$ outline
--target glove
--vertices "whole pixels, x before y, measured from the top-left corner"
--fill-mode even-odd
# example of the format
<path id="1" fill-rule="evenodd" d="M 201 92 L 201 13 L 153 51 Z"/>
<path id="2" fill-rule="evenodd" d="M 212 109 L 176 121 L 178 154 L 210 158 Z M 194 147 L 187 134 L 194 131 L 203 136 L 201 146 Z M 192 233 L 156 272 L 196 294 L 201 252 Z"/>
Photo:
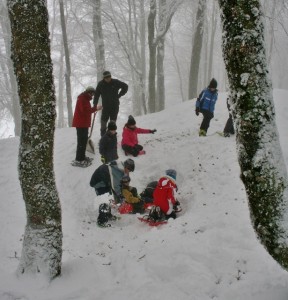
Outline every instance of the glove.
<path id="1" fill-rule="evenodd" d="M 176 206 L 180 205 L 180 203 L 177 199 L 175 203 Z"/>
<path id="2" fill-rule="evenodd" d="M 150 133 L 154 134 L 157 130 L 155 129 L 151 130 L 150 129 Z"/>
<path id="3" fill-rule="evenodd" d="M 104 165 L 105 163 L 105 158 L 102 154 L 101 156 L 101 161 Z"/>
<path id="4" fill-rule="evenodd" d="M 200 112 L 200 108 L 198 106 L 195 111 L 196 115 L 197 116 L 198 116 Z"/>

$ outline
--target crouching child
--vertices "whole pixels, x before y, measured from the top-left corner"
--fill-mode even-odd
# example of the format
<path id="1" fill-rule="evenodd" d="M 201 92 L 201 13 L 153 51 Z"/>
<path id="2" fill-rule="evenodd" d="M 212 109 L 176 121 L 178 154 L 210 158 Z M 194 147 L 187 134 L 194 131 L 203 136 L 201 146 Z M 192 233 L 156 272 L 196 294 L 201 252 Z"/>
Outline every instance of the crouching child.
<path id="1" fill-rule="evenodd" d="M 137 190 L 135 187 L 131 187 L 130 184 L 130 178 L 128 175 L 124 175 L 121 180 L 121 188 L 123 199 L 126 203 L 129 203 L 132 207 L 132 212 L 130 213 L 145 213 L 144 202 L 140 197 L 137 192 Z"/>
<path id="2" fill-rule="evenodd" d="M 154 201 L 154 205 L 159 207 L 162 213 L 164 213 L 166 219 L 172 218 L 175 219 L 176 217 L 176 212 L 179 212 L 180 204 L 175 197 L 175 192 L 177 191 L 176 178 L 176 171 L 172 169 L 170 169 L 166 171 L 166 175 L 160 178 L 157 185 L 156 189 L 154 191 L 153 195 Z"/>

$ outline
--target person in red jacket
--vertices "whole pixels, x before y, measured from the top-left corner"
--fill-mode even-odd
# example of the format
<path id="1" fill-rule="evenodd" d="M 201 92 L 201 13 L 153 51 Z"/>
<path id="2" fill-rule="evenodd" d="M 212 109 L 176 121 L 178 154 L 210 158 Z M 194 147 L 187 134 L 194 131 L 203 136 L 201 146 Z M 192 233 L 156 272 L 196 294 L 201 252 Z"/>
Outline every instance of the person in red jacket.
<path id="1" fill-rule="evenodd" d="M 166 175 L 160 178 L 157 185 L 156 189 L 154 191 L 153 195 L 154 201 L 154 205 L 160 207 L 161 211 L 165 214 L 165 219 L 174 218 L 175 220 L 176 216 L 177 206 L 181 205 L 180 204 L 175 197 L 174 193 L 177 191 L 176 179 L 176 175 L 177 175 L 176 171 L 172 169 L 170 169 L 166 171 Z"/>
<path id="2" fill-rule="evenodd" d="M 86 147 L 88 139 L 88 130 L 91 124 L 91 114 L 103 108 L 101 106 L 97 106 L 91 107 L 90 101 L 91 101 L 95 92 L 95 88 L 88 86 L 85 91 L 78 96 L 73 118 L 72 127 L 76 127 L 77 135 L 77 146 L 75 163 L 72 165 L 84 167 L 88 167 L 91 163 L 91 160 L 85 156 Z"/>
<path id="3" fill-rule="evenodd" d="M 132 115 L 128 116 L 128 120 L 123 129 L 122 138 L 122 143 L 121 141 L 122 148 L 127 156 L 127 154 L 129 154 L 133 155 L 135 157 L 142 154 L 145 154 L 145 151 L 143 151 L 143 146 L 138 144 L 138 134 L 144 134 L 151 133 L 153 134 L 158 130 L 154 129 L 152 130 L 148 129 L 144 129 L 136 127 L 136 122 Z"/>

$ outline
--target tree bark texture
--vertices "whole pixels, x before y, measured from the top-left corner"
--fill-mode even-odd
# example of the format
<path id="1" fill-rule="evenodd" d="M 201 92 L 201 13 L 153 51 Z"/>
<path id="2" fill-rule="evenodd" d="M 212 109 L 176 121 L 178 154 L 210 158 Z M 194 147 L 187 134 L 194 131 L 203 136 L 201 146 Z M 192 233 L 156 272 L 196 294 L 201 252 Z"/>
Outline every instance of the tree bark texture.
<path id="1" fill-rule="evenodd" d="M 12 36 L 11 46 L 13 63 L 18 85 L 22 117 L 22 128 L 19 153 L 19 176 L 22 192 L 26 207 L 27 218 L 22 253 L 19 268 L 19 273 L 41 273 L 48 277 L 53 278 L 61 273 L 62 242 L 61 209 L 55 182 L 53 166 L 53 156 L 55 121 L 56 113 L 55 108 L 56 102 L 52 71 L 52 64 L 50 54 L 50 46 L 48 26 L 48 14 L 45 1 L 33 0 L 7 0 Z"/>
<path id="2" fill-rule="evenodd" d="M 278 131 L 276 126 L 271 83 L 267 69 L 267 62 L 265 52 L 264 35 L 262 15 L 259 0 L 239 1 L 218 0 L 222 11 L 221 17 L 223 28 L 223 53 L 229 80 L 233 118 L 236 126 L 238 158 L 241 170 L 241 177 L 247 193 L 252 222 L 258 237 L 271 255 L 282 266 L 287 269 L 288 265 L 287 230 L 284 224 L 285 218 L 287 224 L 287 175 L 279 141 Z"/>

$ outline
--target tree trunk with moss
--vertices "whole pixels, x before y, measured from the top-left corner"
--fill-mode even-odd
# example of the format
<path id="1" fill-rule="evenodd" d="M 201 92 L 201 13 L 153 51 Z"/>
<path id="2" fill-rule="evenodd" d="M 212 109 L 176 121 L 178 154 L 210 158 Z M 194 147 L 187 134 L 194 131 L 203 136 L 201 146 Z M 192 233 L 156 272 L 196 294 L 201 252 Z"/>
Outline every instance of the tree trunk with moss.
<path id="1" fill-rule="evenodd" d="M 287 229 L 284 223 L 287 218 L 287 175 L 279 141 L 279 137 L 276 125 L 271 82 L 268 74 L 264 43 L 264 34 L 262 16 L 259 0 L 244 1 L 218 0 L 222 11 L 223 37 L 223 53 L 229 80 L 233 118 L 236 126 L 238 158 L 241 170 L 241 178 L 245 186 L 248 198 L 252 222 L 257 235 L 261 242 L 276 261 L 282 266 L 288 269 Z"/>
<path id="2" fill-rule="evenodd" d="M 53 155 L 55 120 L 56 115 L 55 108 L 55 94 L 52 73 L 52 64 L 50 54 L 50 46 L 48 26 L 48 14 L 45 1 L 33 0 L 7 0 L 11 27 L 12 39 L 11 46 L 15 72 L 18 84 L 18 89 L 22 114 L 22 124 L 19 154 L 19 178 L 26 207 L 27 219 L 19 268 L 19 273 L 42 273 L 52 279 L 61 273 L 62 243 L 61 209 L 55 182 L 53 166 Z"/>

